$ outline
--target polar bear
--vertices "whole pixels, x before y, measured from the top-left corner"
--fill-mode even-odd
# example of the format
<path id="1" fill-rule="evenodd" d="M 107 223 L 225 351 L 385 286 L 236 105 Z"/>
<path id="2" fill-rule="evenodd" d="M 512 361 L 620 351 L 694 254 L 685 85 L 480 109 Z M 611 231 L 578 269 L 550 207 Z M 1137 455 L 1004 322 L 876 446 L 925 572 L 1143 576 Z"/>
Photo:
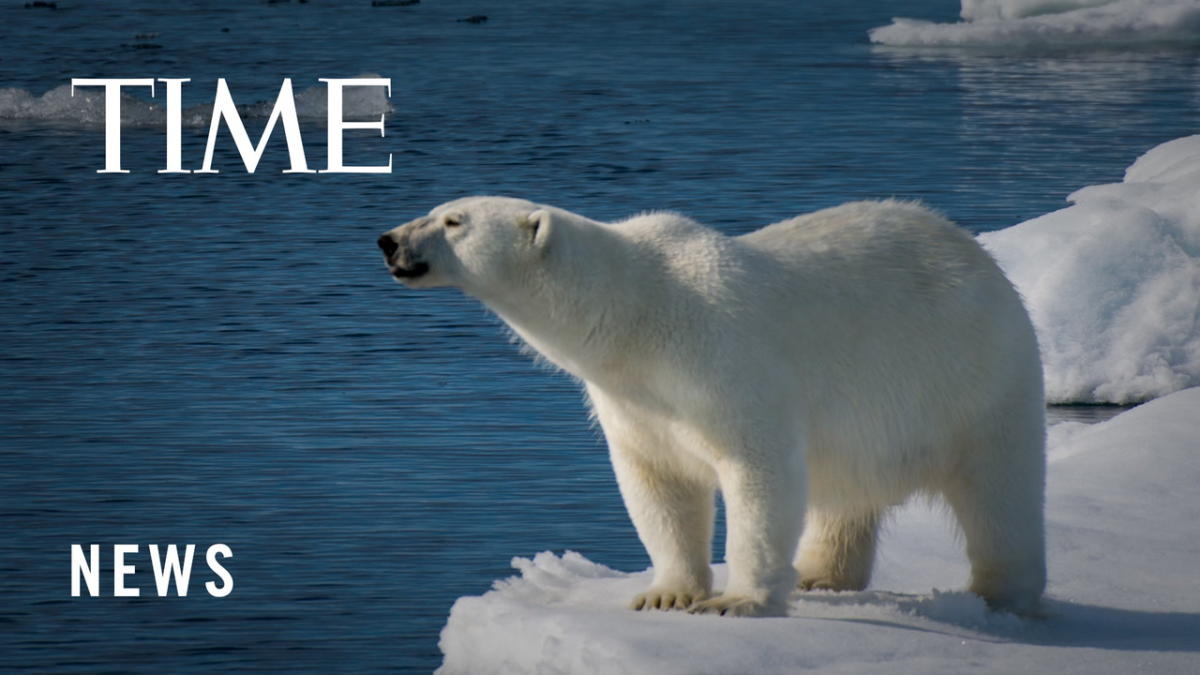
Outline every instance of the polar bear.
<path id="1" fill-rule="evenodd" d="M 480 300 L 544 358 L 580 380 L 606 438 L 621 494 L 654 568 L 652 585 L 631 602 L 634 609 L 677 609 L 737 616 L 783 615 L 792 589 L 863 589 L 869 580 L 882 515 L 914 494 L 942 495 L 959 521 L 971 567 L 970 588 L 995 608 L 1032 612 L 1044 588 L 1044 405 L 1038 345 L 1020 298 L 990 256 L 964 231 L 918 204 L 893 201 L 855 202 L 786 220 L 731 238 L 674 213 L 654 212 L 615 223 L 598 222 L 565 210 L 511 198 L 484 196 L 454 200 L 384 234 L 378 241 L 393 277 L 413 288 L 453 286 Z M 713 597 L 710 557 L 716 490 L 726 507 L 728 584 Z"/>

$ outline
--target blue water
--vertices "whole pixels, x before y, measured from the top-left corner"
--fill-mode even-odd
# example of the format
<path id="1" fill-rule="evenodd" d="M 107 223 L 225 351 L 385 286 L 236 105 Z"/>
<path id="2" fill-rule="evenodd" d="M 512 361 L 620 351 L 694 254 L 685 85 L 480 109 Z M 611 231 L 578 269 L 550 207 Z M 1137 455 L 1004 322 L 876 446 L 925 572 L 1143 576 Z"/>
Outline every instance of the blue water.
<path id="1" fill-rule="evenodd" d="M 163 135 L 154 127 L 124 130 L 124 175 L 103 175 L 103 130 L 27 119 L 0 121 L 0 665 L 42 671 L 430 671 L 440 662 L 436 636 L 455 597 L 482 592 L 509 571 L 510 557 L 571 548 L 616 569 L 639 570 L 649 564 L 623 511 L 598 432 L 589 426 L 577 385 L 528 361 L 479 305 L 452 292 L 407 292 L 388 278 L 373 244 L 379 233 L 453 197 L 482 192 L 518 195 L 610 220 L 646 209 L 675 209 L 732 233 L 849 199 L 892 196 L 922 199 L 977 232 L 1003 227 L 1057 208 L 1076 187 L 1119 180 L 1126 165 L 1153 145 L 1200 129 L 1200 52 L 1185 50 L 1027 54 L 886 51 L 869 46 L 864 33 L 901 10 L 886 0 L 777 2 L 427 2 L 407 8 L 372 8 L 369 3 L 61 2 L 57 11 L 0 6 L 0 85 L 41 94 L 76 77 L 188 77 L 186 105 L 210 101 L 216 77 L 226 77 L 240 102 L 273 99 L 284 76 L 303 89 L 321 78 L 376 72 L 394 81 L 386 138 L 351 133 L 347 161 L 367 164 L 394 153 L 395 170 L 387 175 L 286 175 L 282 139 L 273 140 L 257 173 L 245 174 L 225 135 L 216 176 L 162 175 Z M 147 544 L 199 545 L 189 597 L 155 598 Z M 70 544 L 104 547 L 103 598 L 70 598 Z M 111 598 L 111 544 L 141 544 L 134 581 L 144 598 Z M 209 598 L 202 552 L 217 541 L 232 547 L 233 594 Z M 906 15 L 952 21 L 958 9 L 953 0 L 913 0 L 902 5 Z M 184 166 L 199 168 L 206 128 L 184 131 Z M 324 167 L 323 124 L 305 120 L 310 164 Z M 490 16 L 485 24 L 456 22 L 473 13 Z"/>

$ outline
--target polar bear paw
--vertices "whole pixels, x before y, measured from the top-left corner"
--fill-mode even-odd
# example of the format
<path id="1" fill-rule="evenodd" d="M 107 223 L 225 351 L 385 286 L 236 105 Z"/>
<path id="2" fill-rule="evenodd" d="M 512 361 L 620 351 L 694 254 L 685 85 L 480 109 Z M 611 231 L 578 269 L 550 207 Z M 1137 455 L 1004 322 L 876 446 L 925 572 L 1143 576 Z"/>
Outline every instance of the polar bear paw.
<path id="1" fill-rule="evenodd" d="M 835 578 L 831 576 L 821 577 L 801 577 L 797 584 L 798 589 L 805 591 L 862 591 L 867 585 L 865 580 L 857 579 Z"/>
<path id="2" fill-rule="evenodd" d="M 706 592 L 699 590 L 669 589 L 652 588 L 635 596 L 630 606 L 633 610 L 660 610 L 687 609 L 708 596 Z"/>
<path id="3" fill-rule="evenodd" d="M 746 617 L 779 616 L 785 615 L 785 611 L 771 607 L 750 597 L 726 594 L 695 604 L 689 608 L 689 612 L 695 614 L 714 614 L 723 616 Z"/>

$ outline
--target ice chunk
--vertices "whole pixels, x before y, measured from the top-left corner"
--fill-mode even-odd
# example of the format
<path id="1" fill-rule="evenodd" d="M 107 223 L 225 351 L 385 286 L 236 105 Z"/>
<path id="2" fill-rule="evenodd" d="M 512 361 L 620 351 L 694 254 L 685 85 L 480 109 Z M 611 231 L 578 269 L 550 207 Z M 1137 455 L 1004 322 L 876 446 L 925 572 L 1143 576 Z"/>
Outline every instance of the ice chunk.
<path id="1" fill-rule="evenodd" d="M 1128 169 L 1123 183 L 1086 187 L 1069 196 L 1072 206 L 997 232 L 980 235 L 980 241 L 991 251 L 1025 299 L 1038 333 L 1044 363 L 1047 398 L 1053 402 L 1136 402 L 1200 384 L 1200 134 L 1165 143 L 1145 154 Z"/>
<path id="2" fill-rule="evenodd" d="M 962 15 L 967 21 L 952 23 L 939 23 L 896 17 L 891 24 L 869 30 L 870 41 L 883 45 L 903 47 L 962 47 L 1045 50 L 1094 47 L 1107 49 L 1150 44 L 1173 44 L 1194 46 L 1200 44 L 1200 3 L 1195 0 L 1118 0 L 1107 2 L 1096 0 L 963 0 Z"/>
<path id="3" fill-rule="evenodd" d="M 104 89 L 99 87 L 77 88 L 72 96 L 71 85 L 60 85 L 37 98 L 25 90 L 17 88 L 0 88 L 0 121 L 8 120 L 40 122 L 71 127 L 90 127 L 103 126 L 105 118 L 105 98 Z M 133 95 L 123 89 L 121 96 L 121 121 L 123 126 L 161 126 L 165 120 L 164 110 L 161 106 Z"/>
<path id="4" fill-rule="evenodd" d="M 960 15 L 963 19 L 969 21 L 983 19 L 1009 19 L 1058 13 L 1083 8 L 1110 4 L 1118 0 L 962 0 Z"/>

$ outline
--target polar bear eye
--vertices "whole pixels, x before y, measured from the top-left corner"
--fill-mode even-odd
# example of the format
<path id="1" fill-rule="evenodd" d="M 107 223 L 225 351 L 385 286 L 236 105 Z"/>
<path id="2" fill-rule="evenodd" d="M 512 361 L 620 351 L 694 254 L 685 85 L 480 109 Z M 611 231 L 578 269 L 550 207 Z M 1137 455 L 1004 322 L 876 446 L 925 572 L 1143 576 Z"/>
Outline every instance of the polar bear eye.
<path id="1" fill-rule="evenodd" d="M 447 215 L 444 219 L 444 225 L 447 227 L 456 227 L 461 225 L 461 218 L 456 215 Z"/>

